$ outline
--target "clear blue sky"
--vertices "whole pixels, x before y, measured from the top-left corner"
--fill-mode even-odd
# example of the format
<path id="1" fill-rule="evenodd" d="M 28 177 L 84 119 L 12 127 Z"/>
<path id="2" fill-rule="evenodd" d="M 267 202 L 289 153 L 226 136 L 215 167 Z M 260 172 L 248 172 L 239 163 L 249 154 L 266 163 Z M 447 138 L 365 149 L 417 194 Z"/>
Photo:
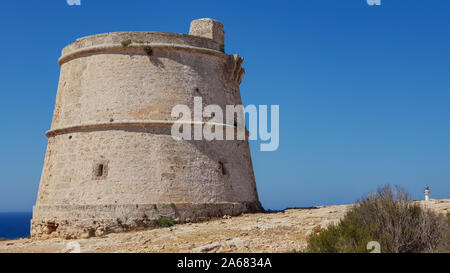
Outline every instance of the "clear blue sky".
<path id="1" fill-rule="evenodd" d="M 251 143 L 254 168 L 261 201 L 266 208 L 279 209 L 284 207 L 352 203 L 362 195 L 384 184 L 397 184 L 404 187 L 416 198 L 422 198 L 424 185 L 429 184 L 434 198 L 450 198 L 450 0 L 382 0 L 382 7 L 370 7 L 362 0 L 250 1 L 120 1 L 82 0 L 81 7 L 68 6 L 65 0 L 3 0 L 0 6 L 0 91 L 1 152 L 0 161 L 0 211 L 30 211 L 35 201 L 47 142 L 44 132 L 50 127 L 59 76 L 58 60 L 62 48 L 81 36 L 114 31 L 159 31 L 187 33 L 191 19 L 207 17 L 218 19 L 225 24 L 227 53 L 238 53 L 245 58 L 246 75 L 241 87 L 244 104 L 280 104 L 280 149 L 275 152 L 260 152 L 258 143 Z"/>

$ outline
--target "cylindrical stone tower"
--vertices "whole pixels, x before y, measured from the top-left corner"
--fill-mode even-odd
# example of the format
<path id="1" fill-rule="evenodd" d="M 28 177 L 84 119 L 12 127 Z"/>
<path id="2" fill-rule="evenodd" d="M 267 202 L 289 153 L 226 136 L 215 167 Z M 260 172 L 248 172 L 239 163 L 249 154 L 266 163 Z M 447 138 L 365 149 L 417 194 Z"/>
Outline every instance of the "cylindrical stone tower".
<path id="1" fill-rule="evenodd" d="M 100 34 L 82 38 L 64 48 L 60 60 L 61 72 L 51 129 L 46 133 L 49 139 L 37 201 L 34 207 L 30 233 L 34 237 L 62 237 L 69 238 L 86 237 L 143 226 L 151 225 L 155 219 L 165 216 L 180 222 L 224 215 L 234 215 L 262 210 L 257 193 L 249 147 L 247 140 L 175 140 L 171 135 L 171 126 L 175 120 L 171 115 L 172 106 L 182 104 L 194 108 L 194 97 L 201 97 L 204 105 L 217 104 L 225 110 L 225 105 L 239 105 L 241 101 L 239 86 L 243 76 L 242 59 L 237 55 L 225 55 L 224 50 L 224 31 L 221 23 L 211 19 L 200 19 L 192 22 L 189 35 L 172 33 L 146 32 L 123 32 Z"/>

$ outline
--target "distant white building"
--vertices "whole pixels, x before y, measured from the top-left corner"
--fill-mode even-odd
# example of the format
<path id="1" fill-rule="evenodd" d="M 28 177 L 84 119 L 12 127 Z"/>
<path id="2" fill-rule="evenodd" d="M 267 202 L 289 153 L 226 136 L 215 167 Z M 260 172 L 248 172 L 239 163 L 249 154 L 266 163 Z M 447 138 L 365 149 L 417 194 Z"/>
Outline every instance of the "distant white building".
<path id="1" fill-rule="evenodd" d="M 425 201 L 429 201 L 430 197 L 429 199 L 430 191 L 429 186 L 427 186 L 424 191 L 425 195 Z"/>

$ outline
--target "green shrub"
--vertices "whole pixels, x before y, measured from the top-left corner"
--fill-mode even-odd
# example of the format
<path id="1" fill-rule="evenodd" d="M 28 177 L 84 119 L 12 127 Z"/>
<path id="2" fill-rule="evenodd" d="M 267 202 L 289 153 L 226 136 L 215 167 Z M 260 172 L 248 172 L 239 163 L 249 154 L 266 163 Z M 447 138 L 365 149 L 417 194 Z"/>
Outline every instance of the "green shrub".
<path id="1" fill-rule="evenodd" d="M 446 237 L 449 225 L 444 217 L 422 207 L 418 204 L 412 202 L 406 192 L 398 187 L 394 193 L 391 187 L 387 186 L 369 195 L 348 211 L 342 220 L 336 225 L 332 225 L 318 233 L 311 235 L 308 239 L 308 252 L 334 253 L 342 253 L 369 252 L 366 248 L 368 242 L 373 241 L 380 243 L 381 251 L 391 253 L 414 252 L 434 252 L 447 247 Z"/>
<path id="2" fill-rule="evenodd" d="M 160 227 L 169 227 L 174 225 L 175 224 L 173 219 L 169 217 L 160 217 L 159 219 L 155 220 L 155 224 Z"/>
<path id="3" fill-rule="evenodd" d="M 439 252 L 450 253 L 450 228 L 447 231 L 444 242 L 440 246 L 437 250 Z M 450 213 L 447 213 L 447 219 L 448 227 L 450 227 L 450 217 Z"/>
<path id="4" fill-rule="evenodd" d="M 125 47 L 130 45 L 131 43 L 132 45 L 132 41 L 130 40 L 126 40 L 121 42 L 122 46 L 124 46 Z"/>
<path id="5" fill-rule="evenodd" d="M 448 228 L 446 238 L 446 244 L 445 242 L 446 251 L 444 252 L 450 253 L 450 213 L 447 213 L 447 218 Z"/>

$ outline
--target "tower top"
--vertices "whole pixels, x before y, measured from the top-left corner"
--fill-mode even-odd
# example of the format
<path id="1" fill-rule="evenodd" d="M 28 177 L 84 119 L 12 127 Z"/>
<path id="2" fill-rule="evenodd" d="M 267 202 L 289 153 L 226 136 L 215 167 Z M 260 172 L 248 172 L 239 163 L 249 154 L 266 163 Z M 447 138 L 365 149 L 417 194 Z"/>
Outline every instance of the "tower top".
<path id="1" fill-rule="evenodd" d="M 225 37 L 223 24 L 219 21 L 207 18 L 195 20 L 191 22 L 189 34 L 143 31 L 114 32 L 91 35 L 79 38 L 74 42 L 65 47 L 62 51 L 62 55 L 59 61 L 60 65 L 69 60 L 78 57 L 87 53 L 93 53 L 109 51 L 123 51 L 124 49 L 149 48 L 147 47 L 168 49 L 178 48 L 182 48 L 190 50 L 207 49 L 202 52 L 206 51 L 212 54 L 224 55 L 224 41 Z"/>

